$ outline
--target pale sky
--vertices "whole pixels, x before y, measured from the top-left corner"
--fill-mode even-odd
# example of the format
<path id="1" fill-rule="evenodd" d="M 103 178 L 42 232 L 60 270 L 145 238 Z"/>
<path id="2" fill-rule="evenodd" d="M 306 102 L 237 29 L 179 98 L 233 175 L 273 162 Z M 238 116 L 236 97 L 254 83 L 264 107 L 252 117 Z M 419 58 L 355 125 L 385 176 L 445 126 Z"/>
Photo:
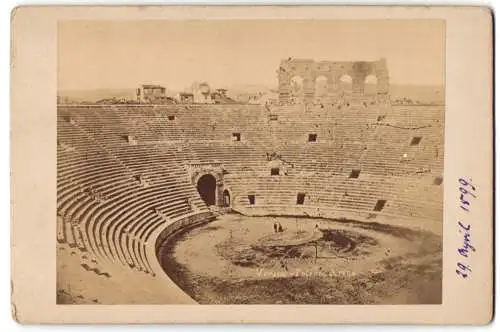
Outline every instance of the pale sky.
<path id="1" fill-rule="evenodd" d="M 60 90 L 136 88 L 141 83 L 161 84 L 172 90 L 182 90 L 195 81 L 206 81 L 213 87 L 230 87 L 236 85 L 258 84 L 277 86 L 276 70 L 281 60 L 289 57 L 336 61 L 375 60 L 386 57 L 391 83 L 423 85 L 444 85 L 445 47 L 444 22 L 437 20 L 322 20 L 268 20 L 154 21 L 146 21 L 64 21 L 59 23 L 58 36 L 58 84 Z"/>

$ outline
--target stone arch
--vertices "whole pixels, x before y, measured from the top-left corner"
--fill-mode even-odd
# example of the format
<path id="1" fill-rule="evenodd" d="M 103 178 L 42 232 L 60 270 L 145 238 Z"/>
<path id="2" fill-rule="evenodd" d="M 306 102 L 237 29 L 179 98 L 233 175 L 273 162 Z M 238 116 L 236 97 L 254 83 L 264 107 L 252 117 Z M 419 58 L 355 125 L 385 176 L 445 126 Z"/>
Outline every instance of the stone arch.
<path id="1" fill-rule="evenodd" d="M 301 95 L 304 93 L 304 86 L 305 82 L 304 81 L 304 77 L 303 77 L 299 75 L 296 75 L 292 77 L 290 81 L 291 91 L 292 95 L 296 96 Z"/>
<path id="2" fill-rule="evenodd" d="M 339 77 L 339 88 L 342 92 L 347 93 L 351 93 L 353 88 L 353 79 L 349 74 L 345 73 Z"/>
<path id="3" fill-rule="evenodd" d="M 224 188 L 222 196 L 223 197 L 222 202 L 222 206 L 225 207 L 230 207 L 231 205 L 231 200 L 232 196 L 230 191 L 228 188 Z"/>
<path id="4" fill-rule="evenodd" d="M 373 74 L 370 74 L 366 76 L 364 80 L 364 93 L 366 94 L 373 95 L 377 93 L 378 80 L 377 76 Z"/>
<path id="5" fill-rule="evenodd" d="M 222 189 L 224 185 L 223 176 L 223 169 L 219 163 L 215 163 L 213 164 L 196 164 L 190 165 L 189 170 L 191 181 L 194 186 L 198 191 L 202 200 L 209 205 L 222 206 Z M 211 197 L 207 202 L 203 197 L 199 190 L 198 186 L 201 178 L 207 175 L 212 176 L 215 181 L 215 196 L 213 201 Z M 213 187 L 213 179 L 211 183 L 207 183 L 212 191 Z"/>
<path id="6" fill-rule="evenodd" d="M 326 96 L 328 93 L 328 80 L 326 76 L 320 75 L 315 78 L 315 96 L 319 97 L 324 96 Z"/>

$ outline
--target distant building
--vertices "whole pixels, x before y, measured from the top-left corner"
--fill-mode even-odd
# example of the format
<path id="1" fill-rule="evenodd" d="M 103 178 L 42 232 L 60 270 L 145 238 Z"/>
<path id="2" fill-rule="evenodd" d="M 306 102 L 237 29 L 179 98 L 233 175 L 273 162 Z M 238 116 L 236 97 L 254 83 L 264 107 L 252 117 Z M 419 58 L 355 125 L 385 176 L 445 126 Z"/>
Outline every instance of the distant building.
<path id="1" fill-rule="evenodd" d="M 179 103 L 190 104 L 194 103 L 194 97 L 193 93 L 180 92 L 175 96 L 175 100 Z"/>
<path id="2" fill-rule="evenodd" d="M 213 104 L 216 102 L 212 99 L 212 95 L 209 93 L 205 93 L 198 92 L 194 94 L 194 101 L 195 103 L 204 104 Z"/>
<path id="3" fill-rule="evenodd" d="M 192 87 L 192 91 L 194 96 L 194 103 L 213 104 L 214 100 L 212 98 L 211 89 L 209 84 L 205 82 L 199 83 L 195 82 Z"/>
<path id="4" fill-rule="evenodd" d="M 145 103 L 163 103 L 167 100 L 166 93 L 166 88 L 162 86 L 158 85 L 143 84 L 138 88 L 136 92 L 137 96 L 137 101 Z"/>

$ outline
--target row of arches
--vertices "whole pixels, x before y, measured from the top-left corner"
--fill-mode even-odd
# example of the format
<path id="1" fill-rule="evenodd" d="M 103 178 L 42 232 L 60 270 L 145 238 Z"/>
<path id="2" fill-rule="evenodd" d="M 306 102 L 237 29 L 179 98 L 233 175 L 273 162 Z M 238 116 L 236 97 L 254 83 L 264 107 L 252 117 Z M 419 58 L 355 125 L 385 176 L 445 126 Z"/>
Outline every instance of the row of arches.
<path id="1" fill-rule="evenodd" d="M 327 77 L 323 76 L 318 76 L 315 80 L 315 87 L 314 91 L 316 96 L 326 96 L 329 92 L 328 81 Z M 364 94 L 375 94 L 377 91 L 378 78 L 374 75 L 367 75 L 364 80 Z M 291 91 L 292 95 L 300 95 L 304 93 L 304 78 L 298 75 L 293 77 L 290 81 Z M 353 80 L 351 76 L 345 74 L 339 78 L 338 90 L 345 92 L 352 92 L 353 86 Z"/>

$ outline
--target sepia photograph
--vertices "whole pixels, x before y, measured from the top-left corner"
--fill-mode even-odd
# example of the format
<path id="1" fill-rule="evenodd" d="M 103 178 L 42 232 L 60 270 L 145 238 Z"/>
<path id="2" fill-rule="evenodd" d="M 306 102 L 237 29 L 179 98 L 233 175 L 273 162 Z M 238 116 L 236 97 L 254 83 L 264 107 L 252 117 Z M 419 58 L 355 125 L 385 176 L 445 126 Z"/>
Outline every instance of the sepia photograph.
<path id="1" fill-rule="evenodd" d="M 57 304 L 159 304 L 182 303 L 219 304 L 440 304 L 442 300 L 442 255 L 444 123 L 444 20 L 287 20 L 77 21 L 59 21 L 57 52 Z"/>
<path id="2" fill-rule="evenodd" d="M 11 308 L 13 320 L 22 324 L 486 324 L 493 320 L 494 215 L 493 124 L 493 13 L 488 7 L 396 6 L 20 6 L 11 12 Z"/>

